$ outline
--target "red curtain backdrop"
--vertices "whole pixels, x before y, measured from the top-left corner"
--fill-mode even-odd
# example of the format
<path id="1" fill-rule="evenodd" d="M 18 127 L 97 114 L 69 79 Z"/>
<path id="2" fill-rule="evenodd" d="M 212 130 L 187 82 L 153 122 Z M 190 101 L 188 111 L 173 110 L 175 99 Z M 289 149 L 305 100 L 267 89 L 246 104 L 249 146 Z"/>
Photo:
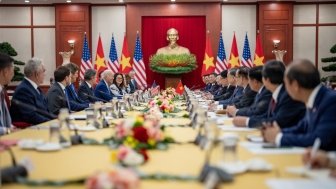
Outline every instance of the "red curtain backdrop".
<path id="1" fill-rule="evenodd" d="M 143 16 L 142 19 L 142 41 L 143 53 L 144 61 L 146 66 L 147 82 L 149 86 L 153 83 L 154 79 L 163 89 L 165 86 L 165 78 L 164 74 L 156 73 L 150 70 L 149 65 L 149 57 L 156 53 L 157 49 L 168 45 L 168 41 L 166 39 L 166 33 L 168 29 L 173 27 L 177 29 L 179 33 L 179 37 L 178 44 L 185 47 L 189 49 L 191 53 L 195 54 L 197 59 L 198 67 L 197 69 L 191 72 L 186 74 L 182 74 L 182 82 L 189 87 L 198 86 L 203 86 L 201 78 L 201 72 L 205 49 L 206 27 L 206 20 L 205 16 Z"/>

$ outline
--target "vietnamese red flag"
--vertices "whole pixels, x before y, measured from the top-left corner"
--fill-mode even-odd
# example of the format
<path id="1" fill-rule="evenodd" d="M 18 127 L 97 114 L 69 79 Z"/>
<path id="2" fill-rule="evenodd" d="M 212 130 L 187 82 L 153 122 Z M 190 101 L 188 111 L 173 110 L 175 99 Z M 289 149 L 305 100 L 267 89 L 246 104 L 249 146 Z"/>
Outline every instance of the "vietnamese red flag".
<path id="1" fill-rule="evenodd" d="M 100 35 L 99 34 L 98 45 L 97 43 L 96 59 L 94 67 L 97 72 L 97 73 L 101 73 L 103 71 L 107 69 L 107 68 L 104 56 L 104 52 L 101 39 Z"/>
<path id="2" fill-rule="evenodd" d="M 259 32 L 257 33 L 256 42 L 255 54 L 254 59 L 254 66 L 257 66 L 264 65 L 264 55 L 262 46 Z"/>
<path id="3" fill-rule="evenodd" d="M 207 35 L 206 41 L 205 54 L 203 62 L 202 71 L 202 76 L 207 75 L 208 75 L 215 72 L 214 56 L 213 55 L 210 40 L 209 35 Z"/>
<path id="4" fill-rule="evenodd" d="M 240 63 L 238 50 L 237 45 L 235 34 L 234 34 L 232 43 L 230 56 L 229 61 L 229 68 L 240 67 Z"/>
<path id="5" fill-rule="evenodd" d="M 182 82 L 180 81 L 177 86 L 175 90 L 175 92 L 179 94 L 180 95 L 182 95 L 184 92 L 184 88 Z"/>
<path id="6" fill-rule="evenodd" d="M 132 69 L 132 60 L 128 49 L 128 45 L 126 35 L 124 37 L 122 50 L 120 63 L 119 72 L 124 74 L 128 74 Z"/>

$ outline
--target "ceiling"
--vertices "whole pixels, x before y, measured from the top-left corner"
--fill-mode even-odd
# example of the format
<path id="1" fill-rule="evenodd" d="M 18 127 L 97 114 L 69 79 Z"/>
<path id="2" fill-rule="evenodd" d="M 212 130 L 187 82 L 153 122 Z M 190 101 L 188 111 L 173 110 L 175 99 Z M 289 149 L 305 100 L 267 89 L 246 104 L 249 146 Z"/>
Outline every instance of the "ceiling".
<path id="1" fill-rule="evenodd" d="M 72 0 L 72 3 L 84 3 L 105 4 L 112 3 L 115 4 L 119 4 L 119 0 Z M 126 3 L 159 3 L 170 2 L 170 0 L 123 0 L 125 4 Z M 66 3 L 66 0 L 30 0 L 30 5 L 31 4 L 47 4 L 62 3 Z M 0 0 L 0 4 L 29 4 L 29 3 L 25 3 L 25 0 Z M 223 2 L 223 0 L 176 0 L 176 3 L 181 2 Z M 223 3 L 233 3 L 248 2 L 252 2 L 271 1 L 269 0 L 229 0 Z M 303 2 L 318 2 L 329 1 L 329 2 L 332 0 L 275 0 L 274 2 L 284 1 Z"/>

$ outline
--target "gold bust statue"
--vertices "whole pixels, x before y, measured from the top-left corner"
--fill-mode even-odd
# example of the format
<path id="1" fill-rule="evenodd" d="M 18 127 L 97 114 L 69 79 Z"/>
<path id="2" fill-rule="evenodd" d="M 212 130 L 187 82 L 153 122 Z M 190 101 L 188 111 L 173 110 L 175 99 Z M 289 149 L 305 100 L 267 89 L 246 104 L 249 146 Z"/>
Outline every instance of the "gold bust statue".
<path id="1" fill-rule="evenodd" d="M 169 41 L 169 42 L 168 46 L 163 47 L 158 49 L 156 53 L 157 54 L 171 55 L 176 54 L 190 54 L 190 53 L 189 49 L 178 45 L 177 42 L 178 38 L 179 40 L 178 31 L 174 28 L 169 28 L 171 29 L 167 30 L 167 41 Z"/>

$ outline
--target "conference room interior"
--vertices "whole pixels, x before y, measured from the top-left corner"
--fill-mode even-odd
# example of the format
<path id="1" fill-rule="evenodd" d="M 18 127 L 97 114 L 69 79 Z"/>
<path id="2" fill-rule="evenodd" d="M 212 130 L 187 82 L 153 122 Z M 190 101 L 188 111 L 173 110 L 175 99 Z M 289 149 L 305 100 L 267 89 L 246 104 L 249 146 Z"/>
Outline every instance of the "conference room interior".
<path id="1" fill-rule="evenodd" d="M 284 63 L 283 77 L 277 94 L 281 87 L 294 102 L 289 114 L 299 110 L 294 125 L 300 125 L 300 120 L 310 119 L 308 109 L 314 113 L 321 111 L 320 106 L 310 108 L 311 98 L 321 100 L 321 106 L 334 110 L 336 80 L 333 76 L 335 71 L 323 68 L 335 62 L 336 44 L 336 1 L 326 0 L 183 0 L 0 0 L 0 48 L 6 41 L 18 54 L 11 57 L 26 64 L 34 57 L 42 61 L 45 71 L 44 80 L 38 85 L 45 97 L 54 88 L 56 72 L 65 67 L 69 68 L 69 81 L 79 97 L 79 89 L 84 80 L 83 62 L 88 63 L 95 69 L 99 78 L 95 83 L 99 85 L 107 76 L 106 70 L 111 70 L 112 42 L 115 46 L 116 60 L 121 65 L 126 40 L 128 47 L 128 54 L 138 85 L 144 78 L 143 94 L 149 95 L 130 102 L 121 98 L 132 96 L 128 89 L 115 96 L 125 105 L 123 111 L 117 108 L 116 115 L 107 113 L 108 106 L 115 103 L 117 98 L 104 98 L 95 93 L 82 95 L 101 102 L 100 105 L 87 101 L 75 110 L 65 114 L 61 109 L 51 113 L 49 104 L 45 109 L 31 110 L 50 117 L 47 121 L 34 124 L 15 118 L 18 127 L 0 137 L 0 167 L 2 175 L 7 167 L 14 167 L 12 159 L 14 155 L 17 165 L 25 164 L 27 174 L 20 180 L 14 175 L 2 178 L 5 182 L 0 183 L 0 188 L 33 188 L 37 186 L 55 188 L 95 188 L 102 188 L 104 180 L 99 171 L 114 174 L 125 171 L 120 178 L 111 176 L 110 182 L 125 182 L 125 188 L 262 188 L 289 188 L 308 187 L 334 188 L 336 181 L 335 139 L 309 140 L 314 142 L 294 143 L 295 139 L 287 139 L 297 145 L 285 145 L 287 128 L 275 122 L 245 113 L 241 114 L 233 102 L 235 95 L 216 101 L 216 92 L 202 80 L 205 76 L 212 75 L 218 62 L 219 49 L 223 47 L 226 61 L 230 63 L 235 39 L 240 66 L 245 66 L 243 54 L 246 50 L 246 40 L 248 40 L 251 65 L 246 72 L 246 85 L 251 85 L 249 74 L 259 66 L 254 61 L 259 58 L 256 48 L 260 42 L 262 53 L 262 87 L 254 92 L 258 95 L 266 88 L 270 91 L 264 116 L 269 117 L 275 92 L 269 89 L 264 83 L 266 79 L 266 63 L 277 65 L 280 61 Z M 149 117 L 155 117 L 155 123 L 164 127 L 164 150 L 157 146 L 144 150 L 143 162 L 135 166 L 129 166 L 120 161 L 120 150 L 126 150 L 103 141 L 115 137 L 119 126 L 127 123 L 128 119 L 140 121 Z M 84 127 L 89 123 L 87 109 L 104 111 L 95 130 L 59 129 L 63 135 L 84 135 L 79 144 L 43 152 L 19 147 L 19 140 L 50 141 L 53 123 L 58 122 L 62 114 L 71 117 L 69 125 Z M 169 45 L 168 31 L 172 27 L 178 31 L 178 45 L 185 47 L 195 56 L 196 68 L 188 73 L 170 74 L 159 73 L 151 68 L 150 61 L 158 53 L 158 49 Z M 293 88 L 286 86 L 292 83 L 290 72 L 311 61 L 314 66 L 303 70 L 318 71 L 320 78 L 318 86 L 311 89 L 306 99 Z M 160 113 L 149 111 L 152 107 L 151 101 L 157 96 L 161 97 L 160 90 L 167 94 L 171 94 L 170 87 L 175 90 L 169 106 L 161 109 Z M 226 156 L 224 140 L 231 137 L 239 141 L 234 152 L 235 162 L 230 166 L 220 164 Z M 5 87 L 10 101 L 8 106 L 15 104 L 27 108 L 24 101 L 10 102 L 21 81 L 12 81 Z M 144 68 L 140 72 L 136 66 L 137 39 L 139 40 Z M 327 158 L 328 163 L 315 165 L 310 158 L 316 155 Z M 72 73 L 70 62 L 78 66 L 78 79 L 70 82 Z M 214 67 L 211 73 L 203 74 L 208 68 L 206 61 L 209 54 Z M 211 124 L 215 125 L 220 131 L 209 138 L 205 135 L 212 130 Z M 245 70 L 237 68 L 233 75 L 236 79 L 244 76 Z M 229 78 L 230 70 L 229 66 L 225 76 L 216 70 L 216 77 Z M 113 88 L 108 85 L 108 92 L 98 89 L 97 93 L 104 96 Z M 312 118 L 316 125 L 322 124 L 319 115 Z M 100 58 L 104 59 L 106 68 L 99 70 Z M 328 90 L 324 96 L 320 93 L 316 96 L 313 90 Z M 55 96 L 52 100 L 68 99 L 66 91 L 64 96 Z M 24 74 L 24 65 L 15 65 L 20 73 Z M 331 126 L 332 119 L 325 118 L 323 124 Z M 191 107 L 196 100 L 199 108 L 196 112 Z M 206 117 L 197 116 L 193 115 L 198 111 L 205 113 Z M 198 126 L 197 119 L 205 119 L 203 126 Z M 85 50 L 89 53 L 89 61 L 83 59 Z M 180 112 L 169 111 L 171 103 Z M 124 145 L 131 149 L 132 143 L 125 140 Z M 259 126 L 250 126 L 255 117 Z M 208 124 L 210 131 L 199 129 Z M 117 78 L 116 71 L 109 85 Z M 218 141 L 211 141 L 211 137 L 219 137 Z M 265 131 L 267 127 L 280 129 Z M 323 101 L 319 95 L 324 97 L 331 101 Z M 65 104 L 70 110 L 73 105 Z M 252 146 L 255 141 L 259 148 Z M 32 169 L 26 167 L 32 163 Z M 179 96 L 180 88 L 184 91 Z M 295 121 L 289 117 L 287 121 Z M 0 116 L 5 111 L 1 109 Z"/>

